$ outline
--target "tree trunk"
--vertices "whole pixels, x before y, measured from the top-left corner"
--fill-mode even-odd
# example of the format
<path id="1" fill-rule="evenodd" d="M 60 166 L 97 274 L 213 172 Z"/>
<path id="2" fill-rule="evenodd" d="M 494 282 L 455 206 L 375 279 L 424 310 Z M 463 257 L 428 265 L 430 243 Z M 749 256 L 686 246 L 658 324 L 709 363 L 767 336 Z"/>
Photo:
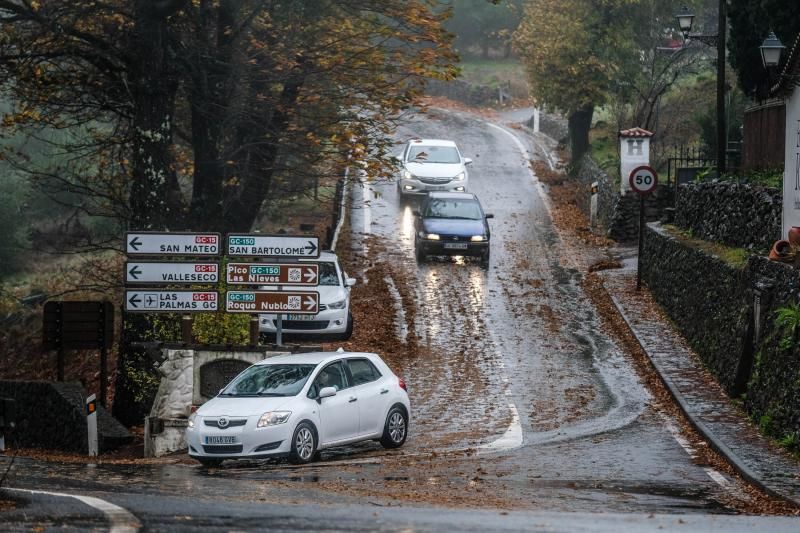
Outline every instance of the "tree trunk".
<path id="1" fill-rule="evenodd" d="M 136 5 L 136 25 L 132 41 L 131 87 L 134 109 L 133 123 L 132 182 L 129 199 L 131 212 L 130 228 L 137 230 L 168 230 L 181 229 L 181 200 L 172 152 L 175 103 L 178 81 L 170 53 L 172 38 L 169 17 L 182 7 L 186 0 L 155 2 L 147 0 L 137 0 Z"/>
<path id="2" fill-rule="evenodd" d="M 593 106 L 588 106 L 573 112 L 569 117 L 568 120 L 572 162 L 576 162 L 584 156 L 589 149 L 589 132 L 591 127 L 593 112 Z"/>

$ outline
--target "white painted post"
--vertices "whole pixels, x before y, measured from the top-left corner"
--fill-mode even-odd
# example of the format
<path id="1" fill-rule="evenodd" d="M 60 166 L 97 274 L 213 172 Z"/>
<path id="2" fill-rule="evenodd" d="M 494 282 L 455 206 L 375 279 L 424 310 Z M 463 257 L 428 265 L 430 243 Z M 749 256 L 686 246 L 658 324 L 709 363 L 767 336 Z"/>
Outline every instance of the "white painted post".
<path id="1" fill-rule="evenodd" d="M 540 112 L 539 108 L 534 108 L 533 123 L 533 131 L 537 134 L 540 130 Z"/>
<path id="2" fill-rule="evenodd" d="M 97 419 L 97 408 L 96 395 L 93 394 L 87 397 L 86 402 L 87 427 L 88 429 L 88 456 L 98 456 L 98 442 Z"/>
<path id="3" fill-rule="evenodd" d="M 594 181 L 591 186 L 590 207 L 590 228 L 594 230 L 597 226 L 598 206 L 598 193 L 599 183 L 596 181 Z"/>

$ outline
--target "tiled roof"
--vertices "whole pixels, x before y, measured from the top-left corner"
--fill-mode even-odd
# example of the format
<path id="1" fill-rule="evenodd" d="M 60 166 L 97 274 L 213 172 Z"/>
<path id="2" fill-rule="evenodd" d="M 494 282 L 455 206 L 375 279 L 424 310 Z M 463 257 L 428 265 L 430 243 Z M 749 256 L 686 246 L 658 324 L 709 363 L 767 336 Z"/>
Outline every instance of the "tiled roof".
<path id="1" fill-rule="evenodd" d="M 619 134 L 620 137 L 651 137 L 655 134 L 640 127 L 632 128 L 620 131 Z"/>

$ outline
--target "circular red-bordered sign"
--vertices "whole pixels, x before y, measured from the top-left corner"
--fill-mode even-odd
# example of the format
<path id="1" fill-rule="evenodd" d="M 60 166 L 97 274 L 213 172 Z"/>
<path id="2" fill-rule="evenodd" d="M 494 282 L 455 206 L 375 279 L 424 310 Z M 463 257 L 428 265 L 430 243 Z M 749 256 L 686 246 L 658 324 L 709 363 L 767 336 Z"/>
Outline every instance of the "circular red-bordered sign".
<path id="1" fill-rule="evenodd" d="M 644 195 L 652 193 L 658 185 L 658 176 L 656 171 L 652 167 L 645 165 L 634 168 L 630 173 L 629 178 L 629 182 L 631 189 L 639 194 Z"/>

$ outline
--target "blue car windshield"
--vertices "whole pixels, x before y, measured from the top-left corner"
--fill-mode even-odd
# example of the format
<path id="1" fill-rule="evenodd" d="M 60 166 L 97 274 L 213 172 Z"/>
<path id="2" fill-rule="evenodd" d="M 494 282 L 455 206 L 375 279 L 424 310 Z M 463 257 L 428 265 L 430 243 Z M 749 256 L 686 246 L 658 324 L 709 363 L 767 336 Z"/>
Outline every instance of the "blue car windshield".
<path id="1" fill-rule="evenodd" d="M 426 163 L 457 164 L 461 162 L 459 154 L 456 148 L 451 146 L 413 146 L 409 148 L 407 162 Z"/>
<path id="2" fill-rule="evenodd" d="M 445 199 L 431 198 L 427 204 L 423 213 L 423 217 L 434 218 L 448 218 L 478 220 L 482 218 L 481 210 L 477 201 L 469 199 Z"/>
<path id="3" fill-rule="evenodd" d="M 285 396 L 295 396 L 300 392 L 316 365 L 310 364 L 265 364 L 261 365 L 254 365 L 248 368 L 240 374 L 221 392 L 219 396 L 232 397 Z"/>

